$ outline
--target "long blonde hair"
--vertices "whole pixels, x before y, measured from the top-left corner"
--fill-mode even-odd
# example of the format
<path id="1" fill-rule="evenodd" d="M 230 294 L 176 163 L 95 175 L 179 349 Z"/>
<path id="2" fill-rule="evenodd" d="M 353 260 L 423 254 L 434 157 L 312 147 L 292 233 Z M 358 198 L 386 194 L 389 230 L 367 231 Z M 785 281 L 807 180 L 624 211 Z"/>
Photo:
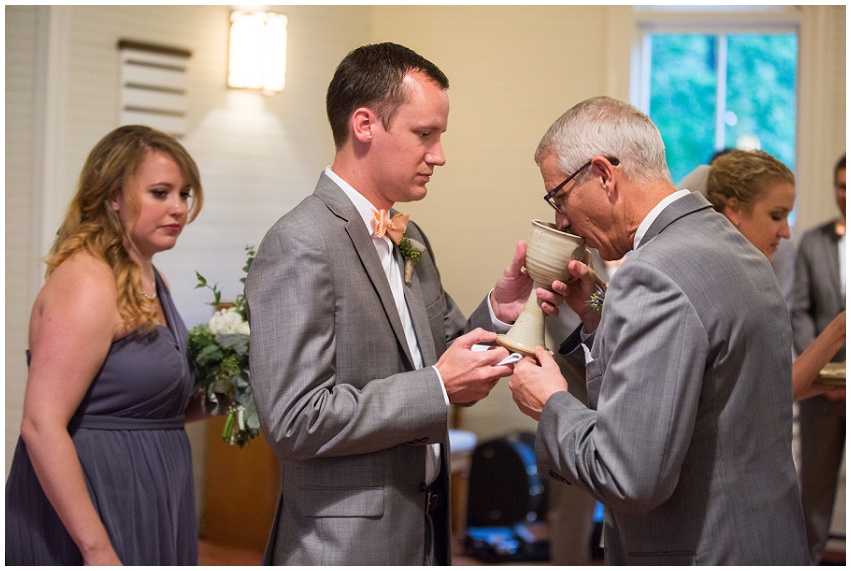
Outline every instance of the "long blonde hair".
<path id="1" fill-rule="evenodd" d="M 150 331 L 156 326 L 158 319 L 157 302 L 143 296 L 141 269 L 129 253 L 137 248 L 130 236 L 130 228 L 123 226 L 117 213 L 109 205 L 119 195 L 134 208 L 134 222 L 139 210 L 131 192 L 131 181 L 138 171 L 148 151 L 155 150 L 169 155 L 178 165 L 192 192 L 188 223 L 196 218 L 203 204 L 203 192 L 197 165 L 182 145 L 170 135 L 147 126 L 131 125 L 117 128 L 101 139 L 90 152 L 81 172 L 76 193 L 69 206 L 64 220 L 59 229 L 54 243 L 46 260 L 48 277 L 66 258 L 82 250 L 108 264 L 112 270 L 118 294 L 118 309 L 124 323 L 132 330 Z"/>

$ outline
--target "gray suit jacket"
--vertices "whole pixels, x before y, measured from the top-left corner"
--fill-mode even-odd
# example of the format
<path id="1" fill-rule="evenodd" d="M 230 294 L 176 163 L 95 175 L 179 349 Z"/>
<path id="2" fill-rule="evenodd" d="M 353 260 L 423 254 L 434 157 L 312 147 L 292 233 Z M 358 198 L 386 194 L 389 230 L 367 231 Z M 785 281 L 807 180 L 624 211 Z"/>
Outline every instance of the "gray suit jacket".
<path id="1" fill-rule="evenodd" d="M 845 298 L 841 290 L 838 254 L 838 239 L 833 220 L 805 233 L 799 245 L 796 263 L 794 296 L 791 313 L 795 349 L 800 355 L 824 329 L 845 307 Z M 845 346 L 831 360 L 838 362 L 845 361 Z"/>
<path id="2" fill-rule="evenodd" d="M 610 284 L 586 371 L 590 410 L 565 391 L 551 396 L 542 412 L 536 442 L 540 474 L 584 488 L 606 506 L 604 530 L 605 555 L 608 564 L 762 564 L 808 564 L 800 499 L 791 448 L 792 426 L 791 341 L 788 312 L 766 258 L 699 194 L 693 193 L 670 204 L 653 223 L 638 249 L 630 253 Z M 578 330 L 561 348 L 581 364 L 583 351 L 577 347 Z"/>
<path id="3" fill-rule="evenodd" d="M 444 496 L 443 509 L 435 512 L 435 562 L 449 564 L 447 409 L 437 373 L 431 366 L 452 340 L 465 331 L 465 318 L 443 288 L 429 248 L 416 265 L 412 284 L 403 288 L 426 367 L 415 371 L 392 293 L 370 236 L 359 214 L 341 189 L 323 174 L 314 192 L 268 230 L 246 281 L 245 292 L 251 328 L 250 363 L 254 393 L 265 435 L 279 459 L 282 477 L 279 503 L 266 554 L 266 563 L 305 565 L 421 565 L 425 561 L 426 527 L 424 480 L 425 472 L 425 444 L 442 444 L 442 472 L 433 486 Z M 470 320 L 469 327 L 491 323 L 484 303 Z M 409 224 L 408 235 L 428 245 L 428 241 L 415 224 Z"/>

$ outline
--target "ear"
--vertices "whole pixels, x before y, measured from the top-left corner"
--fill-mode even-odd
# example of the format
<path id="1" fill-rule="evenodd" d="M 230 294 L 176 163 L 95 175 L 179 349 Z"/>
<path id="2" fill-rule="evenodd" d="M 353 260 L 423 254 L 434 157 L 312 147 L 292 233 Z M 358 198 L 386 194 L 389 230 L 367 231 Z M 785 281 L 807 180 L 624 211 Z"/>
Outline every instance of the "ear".
<path id="1" fill-rule="evenodd" d="M 724 205 L 724 215 L 738 228 L 741 220 L 742 212 L 741 202 L 736 198 L 732 196 Z"/>
<path id="2" fill-rule="evenodd" d="M 356 141 L 363 143 L 370 143 L 374 135 L 374 130 L 379 120 L 372 110 L 362 106 L 354 111 L 350 119 L 350 132 Z"/>
<path id="3" fill-rule="evenodd" d="M 116 212 L 120 211 L 121 201 L 121 192 L 116 192 L 113 197 L 109 199 L 108 203 L 111 209 Z"/>
<path id="4" fill-rule="evenodd" d="M 594 174 L 598 177 L 599 182 L 608 194 L 615 190 L 617 179 L 620 174 L 612 164 L 605 157 L 599 156 L 595 156 L 592 160 L 592 169 L 594 170 Z"/>

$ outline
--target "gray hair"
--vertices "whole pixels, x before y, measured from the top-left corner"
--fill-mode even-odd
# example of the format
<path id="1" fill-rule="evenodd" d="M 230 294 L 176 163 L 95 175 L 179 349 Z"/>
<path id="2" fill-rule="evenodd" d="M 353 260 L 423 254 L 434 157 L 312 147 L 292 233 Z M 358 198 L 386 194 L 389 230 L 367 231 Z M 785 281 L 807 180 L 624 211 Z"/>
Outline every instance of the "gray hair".
<path id="1" fill-rule="evenodd" d="M 545 155 L 553 153 L 558 157 L 560 166 L 565 174 L 573 173 L 593 157 L 600 155 L 619 159 L 622 171 L 633 181 L 649 182 L 662 181 L 673 184 L 666 160 L 664 143 L 657 128 L 647 116 L 632 105 L 609 97 L 601 96 L 585 100 L 571 108 L 552 124 L 541 140 L 535 154 L 535 160 L 538 166 Z M 586 172 L 579 175 L 578 182 L 590 175 Z"/>

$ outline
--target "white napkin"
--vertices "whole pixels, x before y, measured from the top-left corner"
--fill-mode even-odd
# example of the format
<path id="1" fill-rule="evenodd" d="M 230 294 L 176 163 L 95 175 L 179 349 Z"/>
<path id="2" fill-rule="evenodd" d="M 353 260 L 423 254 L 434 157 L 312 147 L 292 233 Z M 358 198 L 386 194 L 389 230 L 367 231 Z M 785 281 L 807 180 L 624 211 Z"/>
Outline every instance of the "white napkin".
<path id="1" fill-rule="evenodd" d="M 502 365 L 514 363 L 522 359 L 523 355 L 519 353 L 514 352 L 507 357 L 496 364 L 497 366 Z M 471 346 L 471 350 L 475 352 L 486 351 L 495 347 L 487 345 L 478 344 Z"/>

